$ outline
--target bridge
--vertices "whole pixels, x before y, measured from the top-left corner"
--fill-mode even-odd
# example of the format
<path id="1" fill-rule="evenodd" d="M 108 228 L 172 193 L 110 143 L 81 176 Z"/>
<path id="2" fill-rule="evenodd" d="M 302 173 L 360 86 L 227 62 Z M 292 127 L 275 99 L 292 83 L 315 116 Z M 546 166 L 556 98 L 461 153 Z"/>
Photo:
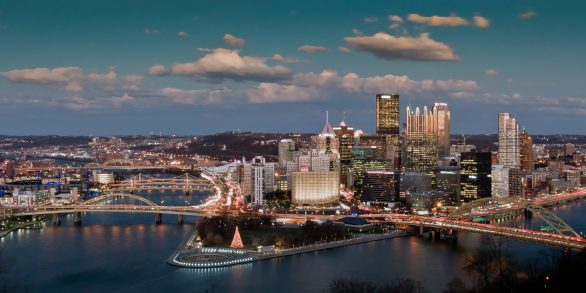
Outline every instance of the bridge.
<path id="1" fill-rule="evenodd" d="M 176 190 L 183 191 L 187 194 L 191 191 L 208 191 L 212 189 L 214 185 L 213 183 L 206 179 L 198 178 L 187 173 L 175 177 L 165 178 L 148 176 L 140 174 L 120 182 L 109 184 L 107 185 L 107 189 L 113 191 L 128 191 L 130 192 L 148 190 Z"/>
<path id="2" fill-rule="evenodd" d="M 482 199 L 468 203 L 446 217 L 435 217 L 390 213 L 368 214 L 359 215 L 363 218 L 399 225 L 419 227 L 421 232 L 426 228 L 439 229 L 443 231 L 465 231 L 522 240 L 574 249 L 586 249 L 586 240 L 575 231 L 564 221 L 535 201 L 525 200 L 516 198 L 508 199 Z M 161 222 L 161 214 L 168 214 L 178 215 L 179 222 L 183 222 L 183 216 L 214 216 L 227 215 L 215 207 L 222 205 L 222 197 L 220 193 L 204 204 L 196 206 L 160 206 L 149 200 L 134 194 L 113 192 L 92 199 L 77 205 L 18 207 L 4 206 L 0 208 L 0 216 L 16 216 L 55 215 L 54 220 L 61 214 L 75 213 L 75 221 L 80 222 L 82 212 L 146 213 L 155 214 L 157 222 Z M 554 232 L 535 231 L 527 229 L 515 228 L 475 222 L 466 219 L 471 215 L 475 215 L 479 213 L 476 208 L 485 206 L 493 201 L 509 202 L 508 210 L 522 209 L 540 216 Z M 320 220 L 338 220 L 345 215 L 315 215 L 293 214 L 272 214 L 273 217 L 303 220 L 309 219 Z M 487 214 L 503 211 L 491 209 L 485 209 L 480 213 Z M 575 196 L 581 196 L 579 192 Z"/>
<path id="3" fill-rule="evenodd" d="M 89 212 L 94 213 L 141 213 L 154 214 L 156 223 L 161 223 L 163 214 L 178 215 L 178 222 L 183 223 L 183 216 L 218 216 L 222 214 L 213 207 L 221 202 L 221 196 L 217 195 L 203 204 L 195 206 L 161 206 L 143 197 L 134 194 L 113 192 L 96 197 L 82 203 L 71 205 L 41 205 L 28 207 L 24 206 L 2 206 L 0 209 L 0 217 L 11 216 L 27 216 L 54 215 L 53 220 L 54 223 L 59 222 L 58 215 L 71 214 L 75 215 L 74 222 L 78 223 L 81 222 L 81 214 Z"/>

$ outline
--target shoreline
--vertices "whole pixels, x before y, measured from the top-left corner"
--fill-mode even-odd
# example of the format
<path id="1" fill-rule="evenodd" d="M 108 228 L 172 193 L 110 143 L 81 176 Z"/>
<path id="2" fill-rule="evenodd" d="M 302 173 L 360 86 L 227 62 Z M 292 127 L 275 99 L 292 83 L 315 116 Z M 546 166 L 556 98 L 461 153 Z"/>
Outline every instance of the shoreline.
<path id="1" fill-rule="evenodd" d="M 298 254 L 365 243 L 398 237 L 409 236 L 407 232 L 400 230 L 379 234 L 367 234 L 347 239 L 307 245 L 300 247 L 264 252 L 259 252 L 251 250 L 224 248 L 209 247 L 201 248 L 187 248 L 188 243 L 193 239 L 193 235 L 189 235 L 170 256 L 167 260 L 168 264 L 180 267 L 189 268 L 211 268 L 224 267 L 253 262 L 267 259 L 276 258 Z"/>

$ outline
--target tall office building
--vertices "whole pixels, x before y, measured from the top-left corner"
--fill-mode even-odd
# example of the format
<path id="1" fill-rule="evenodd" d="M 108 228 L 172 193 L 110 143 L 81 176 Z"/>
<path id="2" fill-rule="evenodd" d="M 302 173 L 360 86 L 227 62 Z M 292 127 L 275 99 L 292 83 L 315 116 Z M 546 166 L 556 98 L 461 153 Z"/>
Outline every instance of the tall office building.
<path id="1" fill-rule="evenodd" d="M 520 152 L 519 129 L 516 119 L 512 117 L 509 113 L 499 113 L 498 120 L 498 158 L 499 164 L 509 168 L 520 168 Z"/>
<path id="2" fill-rule="evenodd" d="M 376 148 L 377 158 L 381 159 L 389 160 L 394 167 L 394 151 L 392 143 L 389 140 L 387 136 L 381 135 L 370 135 L 364 134 L 359 136 L 358 141 L 359 146 Z"/>
<path id="3" fill-rule="evenodd" d="M 375 204 L 386 204 L 400 201 L 399 200 L 400 184 L 400 177 L 399 172 L 387 171 L 366 171 L 364 175 L 362 190 L 362 201 L 365 202 Z"/>
<path id="4" fill-rule="evenodd" d="M 318 135 L 312 137 L 312 149 L 316 149 L 320 154 L 328 154 L 333 153 L 338 154 L 339 150 L 339 141 L 334 130 L 329 122 L 329 116 L 326 111 L 326 121 L 321 131 Z"/>
<path id="5" fill-rule="evenodd" d="M 436 135 L 438 154 L 441 157 L 445 157 L 450 155 L 450 147 L 451 143 L 450 134 L 450 111 L 448 107 L 447 103 L 442 103 L 436 102 L 432 110 L 433 113 L 434 131 Z"/>
<path id="6" fill-rule="evenodd" d="M 413 112 L 410 107 L 406 107 L 406 126 L 403 140 L 405 152 L 405 158 L 404 167 L 407 172 L 418 172 L 433 175 L 437 166 L 437 145 L 433 112 L 424 107 L 422 112 L 418 107 Z"/>
<path id="7" fill-rule="evenodd" d="M 393 146 L 394 158 L 394 169 L 399 170 L 400 168 L 400 159 L 401 155 L 400 150 L 400 100 L 398 94 L 378 94 L 376 97 L 376 134 L 386 136 Z"/>
<path id="8" fill-rule="evenodd" d="M 520 135 L 520 158 L 521 170 L 530 172 L 534 170 L 534 163 L 533 148 L 532 139 L 530 135 L 524 127 Z"/>
<path id="9" fill-rule="evenodd" d="M 346 125 L 345 121 L 341 121 L 340 125 L 333 128 L 334 131 L 338 139 L 339 143 L 340 167 L 340 182 L 346 185 L 348 184 L 348 174 L 351 163 L 352 157 L 352 147 L 354 144 L 354 128 Z"/>
<path id="10" fill-rule="evenodd" d="M 461 153 L 461 171 L 460 169 L 461 177 L 461 199 L 465 202 L 467 202 L 482 198 L 491 196 L 491 180 L 492 164 L 491 162 L 492 156 L 491 152 L 480 152 L 473 151 L 469 152 Z"/>
<path id="11" fill-rule="evenodd" d="M 324 172 L 292 172 L 291 176 L 292 178 L 292 202 L 297 205 L 330 205 L 338 203 L 339 195 L 339 173 L 334 171 L 326 171 Z"/>
<path id="12" fill-rule="evenodd" d="M 266 162 L 264 157 L 260 156 L 256 156 L 250 163 L 243 162 L 242 166 L 239 170 L 240 174 L 241 190 L 243 195 L 251 195 L 251 202 L 257 205 L 264 205 L 264 194 L 270 192 L 274 191 L 274 186 L 275 164 Z"/>
<path id="13" fill-rule="evenodd" d="M 293 153 L 295 150 L 295 143 L 293 140 L 289 139 L 283 139 L 279 142 L 278 146 L 278 150 L 279 162 L 280 167 L 285 168 L 288 161 L 291 161 L 293 158 Z"/>
<path id="14" fill-rule="evenodd" d="M 353 146 L 353 158 L 349 173 L 349 183 L 356 188 L 356 192 L 358 195 L 362 191 L 363 179 L 367 171 L 393 171 L 393 167 L 389 160 L 382 159 L 377 156 L 376 148 L 368 146 Z"/>
<path id="15" fill-rule="evenodd" d="M 510 169 L 502 165 L 492 165 L 491 178 L 491 196 L 496 198 L 505 197 L 509 197 L 509 173 Z"/>

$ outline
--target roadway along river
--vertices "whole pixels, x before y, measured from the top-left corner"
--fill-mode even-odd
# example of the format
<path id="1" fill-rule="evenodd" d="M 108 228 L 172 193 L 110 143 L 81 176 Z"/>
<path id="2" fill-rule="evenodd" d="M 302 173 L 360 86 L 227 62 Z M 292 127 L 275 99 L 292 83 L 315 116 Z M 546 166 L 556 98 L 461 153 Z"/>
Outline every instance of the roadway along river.
<path id="1" fill-rule="evenodd" d="M 235 267 L 203 270 L 178 268 L 164 262 L 191 228 L 195 219 L 186 219 L 186 225 L 177 225 L 175 216 L 164 216 L 162 225 L 155 225 L 153 215 L 103 214 L 85 214 L 81 226 L 74 226 L 71 218 L 58 227 L 48 225 L 41 230 L 22 230 L 15 232 L 0 240 L 0 284 L 7 284 L 16 291 L 47 292 L 126 292 L 130 291 L 149 292 L 172 291 L 207 292 L 323 292 L 332 279 L 341 277 L 382 282 L 397 277 L 408 277 L 422 282 L 432 292 L 440 292 L 450 280 L 458 276 L 466 277 L 462 269 L 465 256 L 482 246 L 482 236 L 470 233 L 460 233 L 457 242 L 434 241 L 417 237 L 398 238 L 262 261 Z M 586 203 L 582 202 L 568 206 L 556 208 L 555 212 L 579 232 L 586 232 Z M 204 195 L 185 196 L 179 193 L 167 192 L 145 192 L 141 194 L 156 202 L 171 205 L 199 203 Z M 509 244 L 510 251 L 516 258 L 528 260 L 539 257 L 539 252 L 559 251 L 555 248 L 511 240 Z M 540 222 L 535 215 L 530 221 L 517 220 L 513 225 L 520 227 L 531 225 L 539 227 Z"/>

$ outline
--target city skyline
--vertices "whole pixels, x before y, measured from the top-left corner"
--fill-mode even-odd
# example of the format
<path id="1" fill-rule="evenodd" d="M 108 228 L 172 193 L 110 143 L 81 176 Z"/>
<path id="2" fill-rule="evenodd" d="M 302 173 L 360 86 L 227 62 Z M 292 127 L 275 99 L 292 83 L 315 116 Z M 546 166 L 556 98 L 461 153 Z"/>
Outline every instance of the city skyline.
<path id="1" fill-rule="evenodd" d="M 261 132 L 316 132 L 325 111 L 330 110 L 332 125 L 337 125 L 345 113 L 349 124 L 368 133 L 375 133 L 374 96 L 381 93 L 401 94 L 401 121 L 405 121 L 403 110 L 409 105 L 432 105 L 436 102 L 447 102 L 452 112 L 452 134 L 497 133 L 494 121 L 500 111 L 512 113 L 532 134 L 586 134 L 575 121 L 585 116 L 581 53 L 586 45 L 580 40 L 569 42 L 572 35 L 578 35 L 585 22 L 579 14 L 584 3 L 568 3 L 564 7 L 543 1 L 508 3 L 454 1 L 450 7 L 428 1 L 411 3 L 375 1 L 365 5 L 325 1 L 317 3 L 290 2 L 268 5 L 250 5 L 228 0 L 229 10 L 218 4 L 181 2 L 173 8 L 147 2 L 139 4 L 127 1 L 106 1 L 81 3 L 21 1 L 0 3 L 0 37 L 5 53 L 0 55 L 0 114 L 6 122 L 0 134 L 124 135 L 129 134 L 205 134 L 233 130 L 247 130 Z"/>

